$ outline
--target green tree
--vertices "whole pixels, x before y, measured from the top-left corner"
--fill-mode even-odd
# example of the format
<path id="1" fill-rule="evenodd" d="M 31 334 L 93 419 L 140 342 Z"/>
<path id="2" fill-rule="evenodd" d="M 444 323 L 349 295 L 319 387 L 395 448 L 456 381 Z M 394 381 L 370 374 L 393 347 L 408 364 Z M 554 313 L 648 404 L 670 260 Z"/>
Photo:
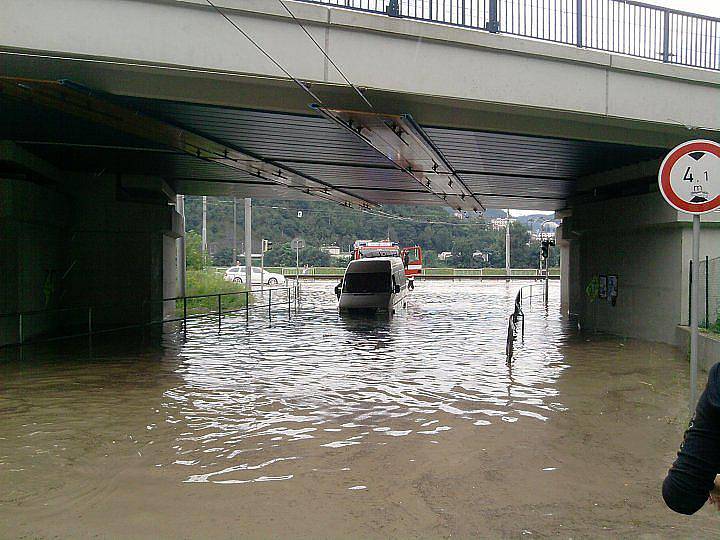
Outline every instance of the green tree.
<path id="1" fill-rule="evenodd" d="M 188 269 L 200 270 L 205 267 L 201 250 L 202 242 L 201 235 L 193 230 L 186 231 L 185 238 L 186 264 Z"/>
<path id="2" fill-rule="evenodd" d="M 425 255 L 425 266 L 505 267 L 505 230 L 491 230 L 487 220 L 481 217 L 458 219 L 446 208 L 438 206 L 422 207 L 386 205 L 382 210 L 393 217 L 349 209 L 328 202 L 254 200 L 253 217 L 253 236 L 257 242 L 262 238 L 273 241 L 274 249 L 266 255 L 265 266 L 295 266 L 295 253 L 290 248 L 291 239 L 302 237 L 308 247 L 301 251 L 301 265 L 323 266 L 332 265 L 332 259 L 318 249 L 324 244 L 336 244 L 344 251 L 358 239 L 382 240 L 388 237 L 402 246 L 420 245 Z M 208 239 L 216 249 L 214 262 L 221 265 L 232 264 L 233 229 L 238 243 L 238 252 L 242 253 L 244 221 L 242 202 L 238 204 L 237 222 L 233 225 L 233 203 L 231 198 L 208 197 Z M 539 243 L 530 239 L 526 225 L 514 223 L 512 227 L 511 263 L 515 267 L 537 267 Z M 186 222 L 188 230 L 201 231 L 202 197 L 187 196 L 186 201 Z M 446 262 L 438 262 L 435 255 L 443 251 L 461 253 Z M 476 250 L 491 254 L 489 264 L 471 257 Z M 556 267 L 559 249 L 552 247 L 550 265 Z M 198 262 L 200 238 L 195 232 L 196 236 Z M 489 211 L 491 217 L 505 214 Z M 302 210 L 302 217 L 297 217 L 298 210 Z"/>

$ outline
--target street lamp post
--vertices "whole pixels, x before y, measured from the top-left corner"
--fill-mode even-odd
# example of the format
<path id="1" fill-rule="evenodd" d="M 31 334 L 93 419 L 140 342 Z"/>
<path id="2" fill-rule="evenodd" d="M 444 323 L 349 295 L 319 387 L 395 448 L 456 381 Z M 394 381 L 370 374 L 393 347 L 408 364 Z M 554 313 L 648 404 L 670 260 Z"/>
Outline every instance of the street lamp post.
<path id="1" fill-rule="evenodd" d="M 237 257 L 237 201 L 236 197 L 233 197 L 233 250 L 232 265 L 236 264 L 238 260 Z"/>
<path id="2" fill-rule="evenodd" d="M 248 291 L 252 290 L 252 226 L 251 222 L 252 218 L 252 198 L 244 198 L 245 240 L 244 239 L 245 262 L 245 286 Z"/>
<path id="3" fill-rule="evenodd" d="M 511 272 L 510 268 L 511 264 L 510 253 L 510 228 L 511 224 L 510 219 L 510 211 L 508 208 L 507 212 L 506 231 L 506 236 L 505 240 L 506 246 L 506 281 L 509 281 Z"/>

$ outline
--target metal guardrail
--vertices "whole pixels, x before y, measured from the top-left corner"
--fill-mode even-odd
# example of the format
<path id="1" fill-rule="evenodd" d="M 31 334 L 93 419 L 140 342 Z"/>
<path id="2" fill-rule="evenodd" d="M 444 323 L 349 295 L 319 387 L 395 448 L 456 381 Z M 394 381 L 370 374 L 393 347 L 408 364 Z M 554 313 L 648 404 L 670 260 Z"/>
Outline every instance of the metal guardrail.
<path id="1" fill-rule="evenodd" d="M 525 321 L 525 316 L 522 307 L 525 300 L 528 300 L 531 307 L 533 296 L 544 296 L 544 292 L 538 295 L 533 293 L 533 287 L 544 287 L 544 284 L 532 284 L 524 286 L 519 289 L 515 299 L 513 313 L 509 316 L 508 323 L 508 328 L 506 344 L 506 358 L 508 363 L 512 360 L 514 352 L 514 343 L 517 338 L 517 325 L 519 320 L 521 323 L 521 339 L 524 339 Z"/>
<path id="2" fill-rule="evenodd" d="M 514 35 L 676 64 L 720 71 L 720 19 L 630 0 L 300 0 L 307 2 L 458 26 Z"/>
<path id="3" fill-rule="evenodd" d="M 460 268 L 439 267 L 435 268 L 422 268 L 419 277 L 432 276 L 455 277 L 498 277 L 503 278 L 507 277 L 504 268 Z M 310 267 L 305 270 L 301 269 L 300 278 L 309 277 L 320 276 L 324 277 L 333 276 L 341 277 L 345 271 L 345 267 Z M 516 269 L 510 269 L 510 277 L 536 277 L 539 279 L 544 277 L 543 273 L 537 269 L 530 269 L 518 268 Z M 296 274 L 296 267 L 265 267 L 267 271 L 277 273 L 290 278 L 294 278 Z M 550 268 L 550 276 L 555 277 L 559 276 L 559 268 Z"/>
<path id="4" fill-rule="evenodd" d="M 699 324 L 707 330 L 711 330 L 715 332 L 720 332 L 720 257 L 711 259 L 707 256 L 699 262 L 699 276 L 700 280 L 698 285 L 700 289 Z M 692 295 L 689 293 L 692 287 L 693 275 L 692 268 L 693 264 L 690 260 L 688 272 L 688 326 L 690 323 L 690 316 L 692 309 Z"/>
<path id="5" fill-rule="evenodd" d="M 120 303 L 91 306 L 52 309 L 0 314 L 0 319 L 13 318 L 17 320 L 17 330 L 15 342 L 3 343 L 0 347 L 53 341 L 94 335 L 175 322 L 183 321 L 183 331 L 187 331 L 187 320 L 211 316 L 218 316 L 218 329 L 222 328 L 222 317 L 232 313 L 243 312 L 248 322 L 250 311 L 267 307 L 268 315 L 272 315 L 273 299 L 273 292 L 275 292 L 275 305 L 287 305 L 288 314 L 291 313 L 293 300 L 297 310 L 299 303 L 299 286 L 297 282 L 283 287 L 265 287 L 263 291 L 237 291 L 197 295 L 182 296 L 145 301 L 140 304 Z M 164 305 L 172 301 L 176 312 L 181 309 L 181 316 L 164 316 L 160 319 L 142 323 L 98 328 L 95 324 L 95 315 L 102 310 L 115 309 L 139 309 L 138 313 L 142 313 L 154 304 Z M 34 316 L 63 315 L 77 313 L 83 320 L 76 317 L 76 322 L 69 324 L 74 328 L 83 328 L 83 330 L 59 335 L 34 338 L 29 341 L 25 332 L 25 328 L 28 318 Z M 238 308 L 223 308 L 223 298 L 244 295 L 245 304 Z M 212 299 L 217 309 L 209 309 L 201 311 L 189 304 L 191 300 Z M 267 293 L 267 303 L 251 303 L 251 296 L 259 292 L 264 297 Z M 284 299 L 279 298 L 278 292 L 285 292 Z M 177 306 L 181 301 L 181 308 Z"/>

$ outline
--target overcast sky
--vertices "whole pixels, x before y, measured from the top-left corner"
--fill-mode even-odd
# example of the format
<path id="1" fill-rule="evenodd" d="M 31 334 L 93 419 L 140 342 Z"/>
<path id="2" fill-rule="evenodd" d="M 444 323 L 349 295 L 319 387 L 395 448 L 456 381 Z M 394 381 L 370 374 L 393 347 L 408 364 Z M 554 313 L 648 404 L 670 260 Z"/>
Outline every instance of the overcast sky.
<path id="1" fill-rule="evenodd" d="M 647 3 L 676 9 L 695 13 L 699 13 L 716 17 L 720 17 L 720 0 L 646 0 Z"/>

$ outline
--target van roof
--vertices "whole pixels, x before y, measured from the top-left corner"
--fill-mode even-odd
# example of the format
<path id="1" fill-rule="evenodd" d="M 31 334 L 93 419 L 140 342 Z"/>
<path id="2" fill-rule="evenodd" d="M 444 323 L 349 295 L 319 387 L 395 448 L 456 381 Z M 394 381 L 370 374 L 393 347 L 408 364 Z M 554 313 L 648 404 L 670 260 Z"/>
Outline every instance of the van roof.
<path id="1" fill-rule="evenodd" d="M 401 259 L 397 257 L 375 257 L 371 258 L 361 259 L 351 261 L 347 268 L 346 273 L 357 273 L 380 272 L 390 272 L 394 263 L 402 263 Z"/>

